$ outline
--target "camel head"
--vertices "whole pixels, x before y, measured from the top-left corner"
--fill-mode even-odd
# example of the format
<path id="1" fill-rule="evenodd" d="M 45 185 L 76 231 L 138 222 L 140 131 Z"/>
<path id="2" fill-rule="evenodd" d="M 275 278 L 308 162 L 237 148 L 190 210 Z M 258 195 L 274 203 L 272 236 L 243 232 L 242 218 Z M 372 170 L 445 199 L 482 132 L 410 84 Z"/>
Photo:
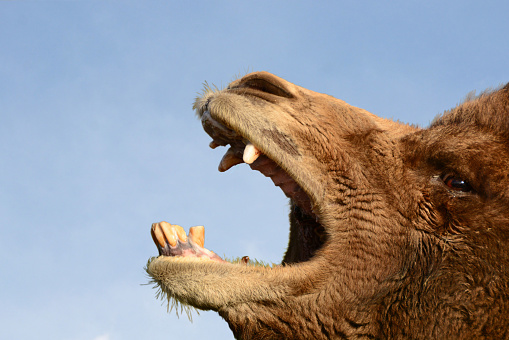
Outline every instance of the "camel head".
<path id="1" fill-rule="evenodd" d="M 205 131 L 212 139 L 210 147 L 227 147 L 218 171 L 244 163 L 272 180 L 290 200 L 290 231 L 288 247 L 280 265 L 263 266 L 247 259 L 229 262 L 204 247 L 202 227 L 192 228 L 187 235 L 182 227 L 163 222 L 153 224 L 151 231 L 160 256 L 149 261 L 147 271 L 163 294 L 180 303 L 202 309 L 217 311 L 227 322 L 238 339 L 406 338 L 497 338 L 509 336 L 509 163 L 509 86 L 482 94 L 437 117 L 429 127 L 424 129 L 382 118 L 330 96 L 311 91 L 266 72 L 256 72 L 232 82 L 222 90 L 207 88 L 193 105 Z"/>

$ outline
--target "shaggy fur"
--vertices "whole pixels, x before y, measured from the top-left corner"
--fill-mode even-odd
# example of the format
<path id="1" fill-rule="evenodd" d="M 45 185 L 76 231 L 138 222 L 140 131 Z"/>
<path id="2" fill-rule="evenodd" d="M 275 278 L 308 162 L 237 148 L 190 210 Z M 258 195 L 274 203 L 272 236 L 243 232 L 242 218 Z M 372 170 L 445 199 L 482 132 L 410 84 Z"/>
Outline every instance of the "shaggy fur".
<path id="1" fill-rule="evenodd" d="M 198 308 L 216 311 L 227 321 L 237 339 L 509 339 L 509 85 L 471 99 L 439 117 L 425 130 L 381 118 L 330 96 L 310 91 L 268 73 L 251 73 L 233 82 L 224 90 L 207 90 L 196 100 L 195 107 L 207 131 L 219 145 L 232 145 L 231 154 L 240 159 L 244 144 L 249 140 L 264 154 L 250 166 L 277 181 L 291 200 L 289 245 L 281 265 L 272 267 L 254 266 L 176 256 L 161 256 L 149 263 L 147 270 L 164 292 L 182 303 Z"/>

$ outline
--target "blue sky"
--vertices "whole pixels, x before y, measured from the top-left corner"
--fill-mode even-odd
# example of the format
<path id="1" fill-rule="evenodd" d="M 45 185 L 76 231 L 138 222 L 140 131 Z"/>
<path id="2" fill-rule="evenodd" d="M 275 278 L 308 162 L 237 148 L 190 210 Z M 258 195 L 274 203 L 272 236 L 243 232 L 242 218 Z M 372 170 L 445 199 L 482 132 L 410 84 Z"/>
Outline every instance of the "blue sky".
<path id="1" fill-rule="evenodd" d="M 257 258 L 279 263 L 288 241 L 287 199 L 270 181 L 242 164 L 223 174 L 216 171 L 224 150 L 209 150 L 209 138 L 203 131 L 190 106 L 205 81 L 221 86 L 249 71 L 266 70 L 309 89 L 329 94 L 385 117 L 426 126 L 435 115 L 458 104 L 468 92 L 497 86 L 509 81 L 509 3 L 505 1 L 392 1 L 256 1 L 33 1 L 0 1 L 0 253 L 3 260 L 0 265 L 0 339 L 46 339 L 107 340 L 159 338 L 232 339 L 228 326 L 215 313 L 203 312 L 190 323 L 184 315 L 178 318 L 157 301 L 142 268 L 149 257 L 157 254 L 149 233 L 151 223 L 163 220 L 184 226 L 206 225 L 206 246 L 220 254 Z"/>

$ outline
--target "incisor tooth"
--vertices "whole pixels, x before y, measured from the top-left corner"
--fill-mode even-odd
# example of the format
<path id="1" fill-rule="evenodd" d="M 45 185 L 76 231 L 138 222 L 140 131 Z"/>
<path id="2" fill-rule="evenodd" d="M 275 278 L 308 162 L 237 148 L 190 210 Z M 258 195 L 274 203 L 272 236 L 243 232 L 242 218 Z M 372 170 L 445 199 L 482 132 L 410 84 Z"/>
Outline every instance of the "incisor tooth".
<path id="1" fill-rule="evenodd" d="M 158 225 L 160 225 L 166 239 L 171 246 L 174 247 L 177 245 L 177 234 L 175 228 L 170 224 L 166 222 L 162 222 Z"/>
<path id="2" fill-rule="evenodd" d="M 243 157 L 243 161 L 248 164 L 252 164 L 260 155 L 261 153 L 252 143 L 248 143 L 245 148 L 244 150 Z"/>
<path id="3" fill-rule="evenodd" d="M 163 232 L 160 226 L 156 223 L 155 222 L 152 226 L 151 232 L 154 242 L 157 242 L 163 249 L 166 245 L 166 240 L 165 240 Z"/>
<path id="4" fill-rule="evenodd" d="M 175 229 L 176 233 L 178 237 L 181 242 L 187 242 L 187 236 L 184 230 L 181 226 L 177 225 L 173 225 L 173 226 Z"/>
<path id="5" fill-rule="evenodd" d="M 204 227 L 202 226 L 194 226 L 196 227 L 191 227 L 189 230 L 189 236 L 191 240 L 198 245 L 203 248 L 204 246 Z"/>

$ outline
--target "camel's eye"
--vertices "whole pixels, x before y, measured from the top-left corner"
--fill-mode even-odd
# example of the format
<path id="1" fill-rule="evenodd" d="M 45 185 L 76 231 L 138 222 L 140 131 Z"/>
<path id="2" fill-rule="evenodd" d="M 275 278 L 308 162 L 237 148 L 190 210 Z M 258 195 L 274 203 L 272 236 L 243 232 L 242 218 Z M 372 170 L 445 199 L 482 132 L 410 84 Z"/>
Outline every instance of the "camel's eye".
<path id="1" fill-rule="evenodd" d="M 457 191 L 465 192 L 469 192 L 473 190 L 472 189 L 468 182 L 460 178 L 453 174 L 449 173 L 446 174 L 441 176 L 441 178 L 445 185 L 451 189 Z"/>

